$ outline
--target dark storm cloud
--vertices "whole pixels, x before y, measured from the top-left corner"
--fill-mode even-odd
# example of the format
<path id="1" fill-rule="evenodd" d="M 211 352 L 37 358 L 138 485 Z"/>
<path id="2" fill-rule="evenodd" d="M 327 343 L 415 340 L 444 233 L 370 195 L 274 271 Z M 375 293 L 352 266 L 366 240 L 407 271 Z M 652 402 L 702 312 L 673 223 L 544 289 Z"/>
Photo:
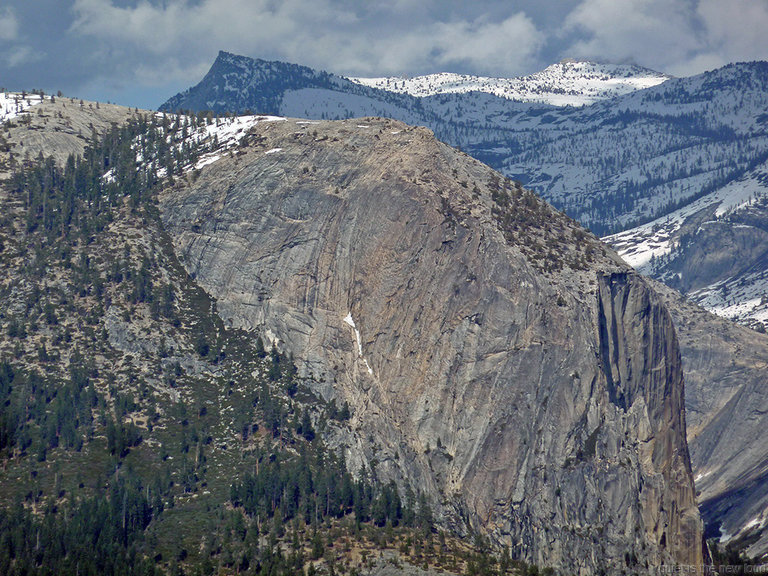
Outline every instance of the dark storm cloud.
<path id="1" fill-rule="evenodd" d="M 0 8 L 0 48 L 5 56 L 0 64 L 0 85 L 12 89 L 60 89 L 70 94 L 140 106 L 156 106 L 168 96 L 200 80 L 220 49 L 256 57 L 292 61 L 348 75 L 421 74 L 445 70 L 488 75 L 510 76 L 533 72 L 563 57 L 583 57 L 611 61 L 631 61 L 678 75 L 692 74 L 736 60 L 761 59 L 768 55 L 768 40 L 763 32 L 768 24 L 768 4 L 763 0 L 604 0 L 521 1 L 395 0 L 386 3 L 354 0 L 12 0 Z"/>

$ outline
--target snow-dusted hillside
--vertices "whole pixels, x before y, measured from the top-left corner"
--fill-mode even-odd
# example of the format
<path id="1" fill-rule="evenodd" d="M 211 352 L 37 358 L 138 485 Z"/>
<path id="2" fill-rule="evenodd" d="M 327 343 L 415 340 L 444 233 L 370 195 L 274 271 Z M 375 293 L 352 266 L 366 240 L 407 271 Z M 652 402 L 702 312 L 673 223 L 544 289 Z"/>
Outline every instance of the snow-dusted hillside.
<path id="1" fill-rule="evenodd" d="M 45 97 L 38 94 L 23 93 L 0 92 L 0 123 L 2 123 L 20 116 L 34 106 L 41 103 Z"/>
<path id="2" fill-rule="evenodd" d="M 768 63 L 758 62 L 730 66 L 695 77 L 670 80 L 660 85 L 580 109 L 557 109 L 533 112 L 510 124 L 506 137 L 475 145 L 476 155 L 490 145 L 496 150 L 495 166 L 509 176 L 519 179 L 551 202 L 600 234 L 611 233 L 662 217 L 743 177 L 768 157 Z"/>
<path id="3" fill-rule="evenodd" d="M 687 294 L 690 299 L 717 314 L 760 329 L 768 328 L 768 161 L 738 179 L 655 221 L 605 238 L 627 262 L 645 274 L 655 277 Z"/>
<path id="4" fill-rule="evenodd" d="M 448 73 L 440 73 L 414 77 L 347 78 L 355 83 L 396 93 L 401 93 L 419 97 L 432 96 L 440 94 L 464 94 L 470 92 L 483 92 L 514 101 L 542 103 L 557 106 L 583 106 L 660 84 L 669 79 L 669 76 L 642 67 L 631 65 L 599 64 L 594 62 L 566 60 L 531 75 L 515 78 L 496 78 Z"/>
<path id="5" fill-rule="evenodd" d="M 613 245 L 625 261 L 642 273 L 652 275 L 660 269 L 662 260 L 668 259 L 679 242 L 680 231 L 684 224 L 697 214 L 706 212 L 717 219 L 739 213 L 747 207 L 758 205 L 763 198 L 768 198 L 768 187 L 763 180 L 763 170 L 757 170 L 671 213 L 653 221 L 620 233 L 604 237 L 603 240 Z"/>
<path id="6" fill-rule="evenodd" d="M 246 115 L 234 117 L 210 118 L 196 124 L 191 117 L 184 115 L 157 113 L 158 117 L 163 119 L 160 130 L 164 131 L 166 141 L 179 158 L 188 158 L 181 152 L 193 149 L 198 152 L 176 167 L 185 173 L 200 170 L 209 165 L 214 163 L 222 157 L 235 151 L 247 138 L 251 129 L 260 122 L 279 122 L 287 120 L 281 117 L 257 115 Z M 164 178 L 167 174 L 167 168 L 154 164 L 142 166 L 153 170 L 158 177 Z M 143 156 L 139 151 L 138 160 L 144 164 Z M 110 171 L 105 174 L 104 178 L 111 179 Z M 140 141 L 135 146 L 140 147 Z"/>

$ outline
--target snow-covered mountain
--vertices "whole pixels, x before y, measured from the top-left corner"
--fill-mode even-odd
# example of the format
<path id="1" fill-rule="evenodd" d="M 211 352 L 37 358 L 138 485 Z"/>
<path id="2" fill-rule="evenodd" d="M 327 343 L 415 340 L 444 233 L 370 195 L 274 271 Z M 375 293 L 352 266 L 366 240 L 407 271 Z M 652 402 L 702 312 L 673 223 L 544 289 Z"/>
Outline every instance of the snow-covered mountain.
<path id="1" fill-rule="evenodd" d="M 764 167 L 768 159 L 768 61 L 734 64 L 689 78 L 671 78 L 637 67 L 564 61 L 530 77 L 505 80 L 443 74 L 410 79 L 350 79 L 292 64 L 256 60 L 222 52 L 202 82 L 168 101 L 161 109 L 273 114 L 314 119 L 336 119 L 367 116 L 386 116 L 433 129 L 435 135 L 527 186 L 601 236 L 630 231 L 610 238 L 630 262 L 692 296 L 710 309 L 748 323 L 763 319 L 763 270 L 758 247 L 738 251 L 738 260 L 723 255 L 714 266 L 717 251 L 702 248 L 716 242 L 761 246 L 758 233 L 743 226 L 756 227 L 754 214 L 745 225 L 732 209 L 765 192 Z M 691 230 L 691 216 L 714 206 L 709 223 Z M 762 210 L 760 203 L 752 201 L 751 211 Z"/>
<path id="2" fill-rule="evenodd" d="M 477 155 L 484 146 L 494 146 L 496 165 L 505 174 L 521 180 L 556 205 L 600 234 L 617 232 L 664 216 L 743 177 L 768 158 L 768 62 L 734 64 L 694 77 L 669 80 L 663 84 L 579 109 L 552 109 L 542 114 L 539 110 L 522 115 L 509 130 L 505 138 L 474 145 Z"/>
<path id="3" fill-rule="evenodd" d="M 208 110 L 219 113 L 254 113 L 272 115 L 287 115 L 320 119 L 321 112 L 314 113 L 313 107 L 322 106 L 324 114 L 333 119 L 371 115 L 367 112 L 379 111 L 381 116 L 391 115 L 399 117 L 415 106 L 416 98 L 366 87 L 330 73 L 294 64 L 256 59 L 236 55 L 221 51 L 209 71 L 199 84 L 171 98 L 159 108 L 165 111 L 195 111 Z M 414 112 L 409 118 L 414 121 L 420 116 Z"/>
<path id="4" fill-rule="evenodd" d="M 764 162 L 738 179 L 661 218 L 638 227 L 604 238 L 616 248 L 626 261 L 645 274 L 655 277 L 686 294 L 692 300 L 721 316 L 733 319 L 762 331 L 768 327 L 768 162 Z"/>
<path id="5" fill-rule="evenodd" d="M 660 84 L 671 77 L 636 65 L 603 64 L 588 61 L 564 60 L 541 71 L 527 76 L 512 78 L 497 78 L 449 73 L 441 73 L 412 77 L 390 77 L 374 78 L 348 77 L 355 83 L 396 93 L 401 93 L 419 97 L 432 96 L 440 94 L 464 94 L 470 92 L 484 92 L 514 101 L 540 103 L 558 106 L 583 106 Z"/>

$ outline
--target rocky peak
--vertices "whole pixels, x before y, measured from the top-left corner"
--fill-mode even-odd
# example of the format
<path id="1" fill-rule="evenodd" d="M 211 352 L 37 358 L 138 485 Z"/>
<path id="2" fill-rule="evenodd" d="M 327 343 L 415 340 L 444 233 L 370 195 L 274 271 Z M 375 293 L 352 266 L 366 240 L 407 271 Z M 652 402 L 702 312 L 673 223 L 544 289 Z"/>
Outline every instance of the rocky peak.
<path id="1" fill-rule="evenodd" d="M 326 88 L 332 85 L 334 77 L 330 74 L 303 66 L 276 61 L 268 61 L 240 56 L 221 51 L 206 75 L 197 85 L 175 96 L 162 105 L 161 110 L 213 110 L 219 112 L 251 110 L 262 113 L 278 113 L 284 90 L 308 88 Z"/>
<path id="2" fill-rule="evenodd" d="M 188 271 L 216 299 L 218 313 L 230 324 L 265 335 L 282 349 L 293 352 L 303 374 L 314 374 L 319 395 L 348 402 L 352 409 L 350 428 L 335 439 L 351 468 L 420 488 L 434 505 L 442 523 L 460 533 L 476 530 L 511 548 L 521 558 L 583 574 L 673 563 L 698 565 L 702 562 L 701 531 L 685 437 L 682 375 L 678 348 L 670 318 L 652 289 L 594 237 L 520 187 L 466 155 L 436 141 L 430 131 L 375 117 L 341 122 L 286 121 L 256 124 L 239 150 L 203 168 L 194 181 L 167 191 L 160 200 L 163 220 Z"/>

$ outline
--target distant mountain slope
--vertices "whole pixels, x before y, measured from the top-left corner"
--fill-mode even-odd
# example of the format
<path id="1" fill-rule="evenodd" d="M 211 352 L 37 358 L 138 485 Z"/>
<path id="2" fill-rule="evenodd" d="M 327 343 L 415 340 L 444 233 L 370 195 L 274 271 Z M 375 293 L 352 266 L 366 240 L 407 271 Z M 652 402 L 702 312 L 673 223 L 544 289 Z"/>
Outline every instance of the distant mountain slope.
<path id="1" fill-rule="evenodd" d="M 518 123 L 512 147 L 497 149 L 498 161 L 505 174 L 525 180 L 536 191 L 600 234 L 618 231 L 665 215 L 742 177 L 768 158 L 768 115 L 768 63 L 757 62 L 729 66 L 699 76 L 669 80 L 661 85 L 576 110 L 553 110 L 537 121 L 524 117 Z"/>
<path id="2" fill-rule="evenodd" d="M 207 74 L 199 84 L 173 97 L 161 106 L 160 110 L 174 111 L 181 110 L 243 113 L 250 110 L 255 113 L 304 117 L 315 117 L 310 114 L 302 114 L 294 108 L 301 105 L 301 95 L 310 94 L 315 101 L 320 96 L 331 100 L 339 95 L 358 96 L 345 101 L 343 109 L 339 106 L 332 118 L 362 116 L 371 111 L 370 105 L 383 106 L 382 112 L 389 111 L 400 116 L 416 106 L 414 98 L 369 88 L 324 71 L 319 71 L 303 66 L 281 62 L 247 58 L 221 51 Z M 294 96 L 290 106 L 292 114 L 286 114 L 286 98 L 289 94 Z"/>
<path id="3" fill-rule="evenodd" d="M 464 92 L 484 80 L 451 76 L 439 77 L 442 87 L 429 87 L 429 76 L 404 87 L 393 81 L 367 82 L 390 90 L 364 85 L 330 74 L 291 64 L 256 60 L 221 52 L 206 77 L 198 85 L 170 99 L 160 108 L 262 113 L 321 119 L 335 119 L 376 115 L 429 126 L 440 139 L 463 150 L 522 182 L 599 234 L 614 232 L 651 220 L 739 178 L 768 157 L 766 126 L 768 103 L 768 63 L 760 62 L 732 65 L 696 77 L 675 79 L 578 108 L 554 106 L 532 102 L 539 93 L 544 99 L 564 94 L 590 101 L 595 83 L 604 87 L 616 82 L 630 90 L 665 78 L 640 69 L 616 67 L 605 69 L 593 64 L 560 63 L 528 78 L 488 82 L 483 92 Z M 514 101 L 499 95 L 518 84 L 526 102 Z"/>
<path id="4" fill-rule="evenodd" d="M 351 80 L 291 64 L 255 60 L 222 52 L 201 83 L 163 104 L 163 110 L 187 109 L 243 112 L 248 109 L 264 113 L 319 119 L 383 116 L 430 127 L 438 138 L 463 150 L 527 186 L 601 236 L 639 227 L 635 232 L 610 239 L 635 266 L 650 258 L 649 246 L 666 246 L 671 251 L 670 225 L 677 230 L 680 218 L 719 199 L 763 194 L 766 182 L 763 165 L 768 161 L 768 62 L 737 63 L 694 77 L 669 79 L 660 84 L 617 96 L 607 88 L 618 82 L 617 93 L 661 81 L 665 77 L 640 68 L 564 62 L 528 77 L 513 80 L 479 78 L 445 74 L 411 79 Z M 712 234 L 706 234 L 686 232 L 686 253 L 692 255 L 689 266 L 678 254 L 674 266 L 655 262 L 655 276 L 694 295 L 706 307 L 747 323 L 763 317 L 750 312 L 764 305 L 764 279 L 768 272 L 756 247 L 740 250 L 734 269 L 725 266 L 727 259 L 718 260 L 716 274 L 708 283 L 703 275 L 697 279 L 694 270 L 712 270 L 711 266 L 698 266 L 703 251 L 711 254 Z M 716 228 L 738 245 L 745 238 L 745 223 L 735 217 L 721 218 Z M 580 108 L 537 103 L 536 99 L 588 103 L 598 97 L 605 99 Z M 648 235 L 655 229 L 661 236 Z"/>
<path id="5" fill-rule="evenodd" d="M 733 319 L 764 332 L 768 326 L 768 162 L 764 162 L 738 179 L 682 208 L 652 222 L 606 238 L 628 262 L 642 272 L 661 280 L 684 293 L 692 300 L 721 316 Z"/>
<path id="6" fill-rule="evenodd" d="M 419 97 L 453 93 L 484 92 L 515 101 L 540 103 L 558 106 L 582 106 L 660 84 L 671 77 L 636 65 L 601 64 L 587 61 L 565 60 L 548 67 L 543 71 L 519 78 L 494 78 L 448 73 L 440 73 L 414 77 L 350 78 L 353 82 L 391 92 L 408 94 Z"/>

